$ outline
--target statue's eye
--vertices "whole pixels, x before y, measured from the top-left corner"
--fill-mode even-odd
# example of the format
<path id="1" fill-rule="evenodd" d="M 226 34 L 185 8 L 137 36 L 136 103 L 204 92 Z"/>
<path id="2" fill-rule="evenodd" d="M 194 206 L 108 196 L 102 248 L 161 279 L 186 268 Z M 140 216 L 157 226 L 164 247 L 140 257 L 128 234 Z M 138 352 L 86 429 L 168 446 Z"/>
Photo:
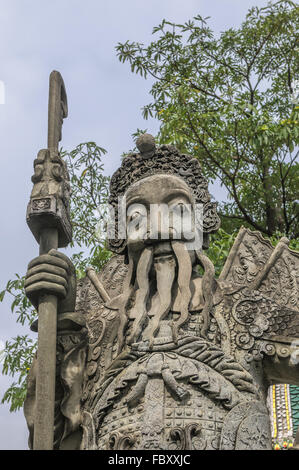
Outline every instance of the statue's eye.
<path id="1" fill-rule="evenodd" d="M 182 202 L 179 202 L 172 207 L 172 211 L 176 213 L 177 214 L 183 214 L 187 212 L 188 210 L 188 205 Z"/>
<path id="2" fill-rule="evenodd" d="M 138 218 L 142 217 L 142 214 L 139 212 L 136 211 L 132 213 L 129 218 L 132 222 L 132 220 L 137 220 Z"/>

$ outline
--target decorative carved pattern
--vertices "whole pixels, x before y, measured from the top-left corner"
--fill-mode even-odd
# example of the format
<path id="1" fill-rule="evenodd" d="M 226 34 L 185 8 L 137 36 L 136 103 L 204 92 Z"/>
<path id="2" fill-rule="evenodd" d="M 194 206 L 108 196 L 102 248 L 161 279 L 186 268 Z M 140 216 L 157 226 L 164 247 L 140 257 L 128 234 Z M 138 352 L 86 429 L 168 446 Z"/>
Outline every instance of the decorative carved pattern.
<path id="1" fill-rule="evenodd" d="M 190 423 L 183 428 L 181 427 L 176 427 L 170 430 L 170 438 L 176 443 L 175 447 L 170 443 L 170 450 L 205 450 L 207 443 L 205 439 L 200 438 L 201 432 L 202 432 L 201 427 L 198 423 Z"/>
<path id="2" fill-rule="evenodd" d="M 254 401 L 240 403 L 231 410 L 225 419 L 221 433 L 220 446 L 220 450 L 249 450 L 253 449 L 258 450 L 271 450 L 271 436 L 268 411 L 264 403 L 252 400 Z"/>
<path id="3" fill-rule="evenodd" d="M 245 296 L 235 303 L 232 314 L 238 323 L 247 327 L 251 336 L 258 338 L 266 334 L 267 338 L 275 335 L 283 335 L 291 337 L 299 337 L 299 313 L 288 308 L 282 307 L 270 298 L 266 298 L 258 292 L 251 292 L 249 295 Z"/>
<path id="4" fill-rule="evenodd" d="M 286 239 L 282 239 L 275 248 L 258 233 L 245 229 L 241 229 L 220 277 L 220 281 L 225 283 L 224 315 L 231 332 L 231 351 L 236 354 L 238 349 L 246 352 L 244 359 L 250 362 L 254 360 L 262 360 L 264 356 L 277 357 L 277 359 L 290 358 L 294 351 L 293 345 L 299 335 L 298 285 L 295 272 L 298 272 L 299 260 L 298 253 L 289 250 Z"/>
<path id="5" fill-rule="evenodd" d="M 109 439 L 109 443 L 108 450 L 127 450 L 131 448 L 134 444 L 137 438 L 129 435 L 122 435 L 119 431 L 115 431 L 110 434 Z"/>
<path id="6" fill-rule="evenodd" d="M 39 241 L 40 231 L 44 226 L 55 226 L 58 230 L 58 241 L 59 247 L 65 246 L 70 242 L 72 234 L 70 219 L 70 189 L 69 176 L 66 164 L 60 157 L 58 152 L 53 149 L 49 150 L 40 150 L 37 157 L 34 162 L 34 174 L 31 179 L 34 184 L 31 194 L 30 201 L 27 208 L 27 222 L 35 238 Z"/>
<path id="7" fill-rule="evenodd" d="M 46 210 L 51 208 L 51 198 L 41 198 L 39 199 L 33 199 L 32 202 L 32 210 L 35 211 L 39 211 Z"/>

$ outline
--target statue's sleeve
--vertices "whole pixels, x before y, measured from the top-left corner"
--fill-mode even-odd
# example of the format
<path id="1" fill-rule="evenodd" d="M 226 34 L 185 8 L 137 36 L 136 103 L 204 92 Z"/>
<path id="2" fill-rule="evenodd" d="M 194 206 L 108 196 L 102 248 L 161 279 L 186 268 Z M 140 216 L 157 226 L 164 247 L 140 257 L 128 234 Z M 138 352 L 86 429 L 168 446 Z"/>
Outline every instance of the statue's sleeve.
<path id="1" fill-rule="evenodd" d="M 84 301 L 88 288 L 89 282 L 87 278 L 77 282 L 77 291 L 76 308 L 75 312 L 69 312 L 58 315 L 57 334 L 56 384 L 55 393 L 54 441 L 54 449 L 79 449 L 81 441 L 81 416 L 80 403 L 87 352 L 87 329 L 85 324 Z M 29 447 L 32 448 L 33 444 L 35 401 L 36 375 L 37 357 L 35 357 L 28 375 L 27 384 L 27 393 L 24 405 L 24 412 L 29 430 Z"/>
<path id="2" fill-rule="evenodd" d="M 299 319 L 298 296 L 298 279 L 299 253 L 289 249 L 287 239 L 283 237 L 275 247 L 258 232 L 253 232 L 248 229 L 241 228 L 229 255 L 218 282 L 224 295 L 222 316 L 225 318 L 231 352 L 244 357 L 246 361 L 262 361 L 264 374 L 269 383 L 290 383 L 299 386 Z"/>

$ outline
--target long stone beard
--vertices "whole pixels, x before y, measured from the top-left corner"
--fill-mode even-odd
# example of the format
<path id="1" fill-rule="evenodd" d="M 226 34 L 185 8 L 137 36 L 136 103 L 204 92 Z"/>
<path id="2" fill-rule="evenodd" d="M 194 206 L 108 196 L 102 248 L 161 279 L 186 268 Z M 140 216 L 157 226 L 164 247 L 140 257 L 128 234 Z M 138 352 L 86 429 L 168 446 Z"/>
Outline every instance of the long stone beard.
<path id="1" fill-rule="evenodd" d="M 191 297 L 190 284 L 192 272 L 192 265 L 189 253 L 185 248 L 184 242 L 180 241 L 171 241 L 173 253 L 154 258 L 153 253 L 153 247 L 146 247 L 141 254 L 136 269 L 136 275 L 135 282 L 137 285 L 136 297 L 134 306 L 130 312 L 129 316 L 134 319 L 130 336 L 128 338 L 128 343 L 130 344 L 137 341 L 145 325 L 147 318 L 149 322 L 146 328 L 145 336 L 149 341 L 149 347 L 152 348 L 154 339 L 160 328 L 162 320 L 166 318 L 171 308 L 173 297 L 173 286 L 176 281 L 180 292 L 181 298 L 180 315 L 178 320 L 172 322 L 173 341 L 177 342 L 179 328 L 187 321 L 189 314 L 189 305 Z M 132 274 L 129 269 L 129 274 L 131 280 L 127 279 L 126 286 L 127 291 L 124 298 L 122 316 L 126 313 L 124 311 L 128 303 L 128 295 L 132 295 Z M 152 304 L 150 310 L 148 310 L 148 304 L 150 293 L 151 284 L 150 273 L 154 270 L 155 274 L 156 284 L 156 292 L 152 299 Z M 128 265 L 132 265 L 132 259 Z"/>

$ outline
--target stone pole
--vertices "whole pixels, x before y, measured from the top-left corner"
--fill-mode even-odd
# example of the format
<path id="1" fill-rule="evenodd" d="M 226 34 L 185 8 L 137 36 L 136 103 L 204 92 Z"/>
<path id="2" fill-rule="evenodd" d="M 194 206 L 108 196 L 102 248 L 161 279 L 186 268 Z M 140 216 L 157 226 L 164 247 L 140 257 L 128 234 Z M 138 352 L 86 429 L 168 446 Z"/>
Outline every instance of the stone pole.
<path id="1" fill-rule="evenodd" d="M 71 241 L 71 227 L 69 213 L 69 203 L 70 189 L 69 178 L 65 162 L 59 156 L 58 147 L 61 136 L 63 119 L 67 117 L 67 99 L 63 79 L 59 72 L 54 71 L 50 74 L 49 85 L 48 130 L 48 149 L 40 150 L 34 162 L 34 173 L 32 180 L 34 184 L 27 210 L 27 222 L 40 247 L 39 254 L 44 256 L 52 249 L 65 246 Z M 34 450 L 53 450 L 54 422 L 55 387 L 56 349 L 57 323 L 57 296 L 46 294 L 40 295 L 38 302 L 38 337 L 36 397 L 34 436 Z"/>

